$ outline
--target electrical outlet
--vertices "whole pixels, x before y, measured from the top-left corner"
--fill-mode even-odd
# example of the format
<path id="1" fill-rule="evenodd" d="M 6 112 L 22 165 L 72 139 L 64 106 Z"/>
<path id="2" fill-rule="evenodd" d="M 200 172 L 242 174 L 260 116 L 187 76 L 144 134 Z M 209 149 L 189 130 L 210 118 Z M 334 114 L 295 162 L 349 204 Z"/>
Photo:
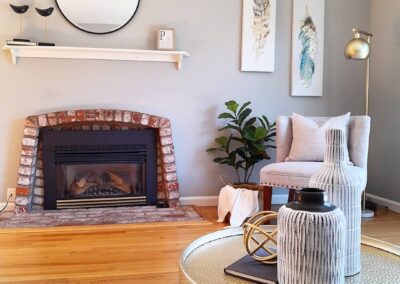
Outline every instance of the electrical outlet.
<path id="1" fill-rule="evenodd" d="M 8 198 L 11 194 L 12 196 L 9 201 L 11 203 L 15 203 L 16 195 L 16 188 L 8 188 L 7 190 L 7 194 L 6 198 L 8 199 Z"/>

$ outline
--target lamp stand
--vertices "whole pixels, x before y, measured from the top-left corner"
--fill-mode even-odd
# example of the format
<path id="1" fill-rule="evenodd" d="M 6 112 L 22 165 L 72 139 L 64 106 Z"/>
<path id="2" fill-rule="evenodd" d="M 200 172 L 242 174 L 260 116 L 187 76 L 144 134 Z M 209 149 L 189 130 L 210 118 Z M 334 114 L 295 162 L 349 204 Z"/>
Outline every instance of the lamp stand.
<path id="1" fill-rule="evenodd" d="M 370 76 L 370 55 L 367 60 L 366 77 L 366 98 L 365 105 L 366 109 L 365 110 L 365 115 L 369 116 L 369 94 Z M 371 38 L 369 35 L 367 39 L 368 44 L 372 43 L 371 42 Z"/>
<path id="2" fill-rule="evenodd" d="M 369 96 L 370 74 L 370 60 L 371 48 L 370 46 L 373 35 L 372 33 L 362 30 L 358 28 L 353 28 L 354 38 L 348 42 L 345 48 L 344 54 L 347 59 L 358 60 L 367 60 L 366 77 L 365 103 L 365 115 L 368 116 L 369 114 Z M 370 218 L 374 216 L 374 212 L 366 209 L 366 188 L 362 195 L 362 214 L 361 214 L 363 218 Z M 365 38 L 361 37 L 362 34 Z"/>
<path id="3" fill-rule="evenodd" d="M 370 57 L 368 57 L 367 61 L 366 80 L 366 89 L 365 108 L 365 113 L 368 117 L 369 111 L 369 97 L 370 69 Z M 370 218 L 374 217 L 374 211 L 367 209 L 366 208 L 366 190 L 364 190 L 363 193 L 363 200 L 361 216 L 363 218 Z M 371 42 L 371 35 L 367 37 L 368 44 L 372 43 Z"/>

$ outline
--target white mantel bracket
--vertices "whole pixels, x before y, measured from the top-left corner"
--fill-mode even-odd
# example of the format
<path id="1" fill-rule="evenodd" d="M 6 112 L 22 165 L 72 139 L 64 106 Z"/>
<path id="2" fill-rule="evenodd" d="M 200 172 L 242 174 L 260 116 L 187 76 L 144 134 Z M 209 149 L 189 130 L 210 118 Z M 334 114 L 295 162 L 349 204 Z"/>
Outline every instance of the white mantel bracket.
<path id="1" fill-rule="evenodd" d="M 189 56 L 188 52 L 180 51 L 171 51 L 149 50 L 118 49 L 104 48 L 71 47 L 53 46 L 49 47 L 47 46 L 15 46 L 5 45 L 2 50 L 10 51 L 13 64 L 17 66 L 18 58 L 46 58 L 69 59 L 109 60 L 128 61 L 166 62 L 176 63 L 177 71 L 181 69 L 183 58 Z"/>

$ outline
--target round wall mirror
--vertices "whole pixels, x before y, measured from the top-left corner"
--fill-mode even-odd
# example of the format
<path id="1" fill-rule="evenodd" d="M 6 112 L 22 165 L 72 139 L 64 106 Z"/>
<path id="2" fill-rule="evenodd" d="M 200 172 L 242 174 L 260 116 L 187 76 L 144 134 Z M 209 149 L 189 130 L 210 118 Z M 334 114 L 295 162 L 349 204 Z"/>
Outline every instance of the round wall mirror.
<path id="1" fill-rule="evenodd" d="M 56 0 L 56 4 L 63 15 L 72 25 L 85 32 L 97 34 L 105 34 L 117 31 L 130 22 L 133 17 L 134 17 L 139 6 L 140 0 L 120 0 L 116 1 L 108 0 L 82 0 L 78 1 L 64 0 Z"/>

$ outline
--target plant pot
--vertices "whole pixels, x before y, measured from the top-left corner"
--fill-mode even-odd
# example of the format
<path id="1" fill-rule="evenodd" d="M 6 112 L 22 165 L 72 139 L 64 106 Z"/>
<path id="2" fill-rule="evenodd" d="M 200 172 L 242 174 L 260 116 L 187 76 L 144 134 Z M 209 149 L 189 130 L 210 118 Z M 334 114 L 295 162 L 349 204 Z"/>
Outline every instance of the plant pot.
<path id="1" fill-rule="evenodd" d="M 259 210 L 262 211 L 264 210 L 264 204 L 263 200 L 264 198 L 264 194 L 263 187 L 256 183 L 234 183 L 229 185 L 236 189 L 245 189 L 254 191 L 258 191 L 258 198 Z"/>
<path id="2" fill-rule="evenodd" d="M 262 186 L 261 186 L 256 183 L 234 183 L 230 185 L 236 189 L 241 188 L 256 191 L 260 191 L 262 190 Z"/>

